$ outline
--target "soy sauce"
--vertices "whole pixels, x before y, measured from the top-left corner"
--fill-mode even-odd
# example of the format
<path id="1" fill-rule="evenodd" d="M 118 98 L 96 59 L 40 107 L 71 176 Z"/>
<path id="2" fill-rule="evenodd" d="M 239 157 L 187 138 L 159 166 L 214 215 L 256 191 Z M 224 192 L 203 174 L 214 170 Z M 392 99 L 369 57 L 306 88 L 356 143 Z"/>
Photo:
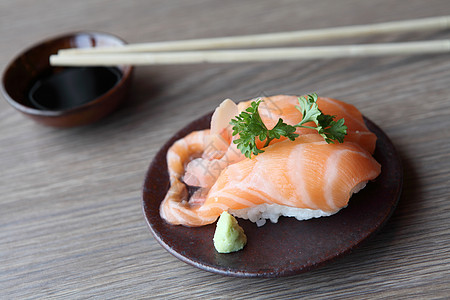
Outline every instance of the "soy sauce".
<path id="1" fill-rule="evenodd" d="M 121 77 L 121 73 L 117 68 L 107 67 L 72 67 L 66 68 L 59 72 L 42 76 L 36 81 L 32 85 L 29 91 L 28 97 L 32 106 L 38 109 L 47 110 L 64 110 L 79 106 L 95 99 L 104 94 L 118 83 Z"/>

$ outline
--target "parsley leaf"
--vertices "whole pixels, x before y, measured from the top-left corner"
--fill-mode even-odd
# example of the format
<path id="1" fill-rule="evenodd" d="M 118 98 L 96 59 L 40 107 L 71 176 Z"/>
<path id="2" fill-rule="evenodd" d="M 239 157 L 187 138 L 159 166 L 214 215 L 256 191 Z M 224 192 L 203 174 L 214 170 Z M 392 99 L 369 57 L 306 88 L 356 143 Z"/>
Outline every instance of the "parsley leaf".
<path id="1" fill-rule="evenodd" d="M 325 141 L 328 143 L 335 143 L 334 140 L 336 140 L 340 143 L 344 143 L 344 138 L 347 132 L 347 126 L 344 125 L 344 118 L 334 121 L 335 116 L 325 115 L 321 116 L 330 117 L 322 122 L 319 118 L 319 123 L 320 127 L 318 130 L 319 134 L 324 137 Z"/>
<path id="2" fill-rule="evenodd" d="M 265 151 L 258 148 L 256 142 L 257 137 L 261 142 L 266 141 L 263 148 L 267 146 L 274 139 L 278 139 L 282 136 L 286 137 L 293 142 L 299 135 L 295 133 L 297 127 L 315 129 L 324 138 L 327 143 L 335 143 L 335 141 L 342 143 L 347 132 L 347 126 L 344 125 L 344 119 L 334 120 L 336 116 L 328 115 L 323 114 L 318 107 L 317 102 L 317 94 L 313 94 L 298 98 L 299 104 L 296 108 L 302 113 L 302 118 L 299 123 L 293 126 L 286 123 L 280 118 L 275 126 L 270 130 L 266 127 L 261 118 L 258 111 L 259 106 L 262 101 L 261 99 L 252 102 L 248 108 L 232 119 L 230 123 L 233 127 L 233 135 L 239 134 L 239 138 L 233 141 L 237 147 L 247 158 L 251 158 L 251 155 L 257 155 Z M 316 126 L 311 126 L 303 125 L 312 121 Z"/>
<path id="3" fill-rule="evenodd" d="M 344 123 L 344 118 L 335 121 L 336 116 L 323 114 L 318 107 L 317 102 L 317 94 L 314 93 L 310 95 L 304 96 L 298 98 L 299 104 L 300 105 L 295 107 L 301 112 L 303 117 L 301 121 L 296 125 L 293 126 L 297 127 L 308 128 L 317 130 L 320 135 L 324 138 L 327 143 L 335 143 L 336 139 L 339 143 L 343 143 L 345 135 L 347 134 L 347 127 Z M 309 122 L 313 122 L 317 125 L 315 127 L 302 125 Z"/>
<path id="4" fill-rule="evenodd" d="M 318 117 L 323 113 L 319 110 L 317 102 L 317 94 L 313 94 L 309 95 L 306 97 L 303 96 L 298 98 L 299 104 L 300 105 L 295 107 L 302 113 L 302 120 L 295 126 L 300 127 L 305 127 L 301 125 L 312 121 L 317 124 L 318 124 Z"/>
<path id="5" fill-rule="evenodd" d="M 257 155 L 264 152 L 264 150 L 259 149 L 256 144 L 256 137 L 261 141 L 266 141 L 264 147 L 268 146 L 273 139 L 279 139 L 282 135 L 294 141 L 298 134 L 295 134 L 296 128 L 283 122 L 284 121 L 280 118 L 273 129 L 269 130 L 262 121 L 258 111 L 258 107 L 262 101 L 260 99 L 250 103 L 252 105 L 229 122 L 233 127 L 233 135 L 239 134 L 239 138 L 233 141 L 237 146 L 237 147 L 247 158 L 251 158 L 251 155 Z"/>

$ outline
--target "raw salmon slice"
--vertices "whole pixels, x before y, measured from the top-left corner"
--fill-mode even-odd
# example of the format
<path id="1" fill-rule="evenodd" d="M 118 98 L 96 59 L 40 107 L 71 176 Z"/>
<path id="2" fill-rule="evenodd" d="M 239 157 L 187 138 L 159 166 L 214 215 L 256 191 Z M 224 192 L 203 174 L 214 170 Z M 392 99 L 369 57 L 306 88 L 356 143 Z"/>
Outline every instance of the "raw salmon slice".
<path id="1" fill-rule="evenodd" d="M 214 222 L 222 211 L 228 211 L 240 217 L 244 217 L 250 213 L 247 208 L 256 208 L 261 205 L 278 205 L 298 209 L 299 220 L 305 209 L 316 211 L 321 216 L 334 214 L 347 205 L 353 192 L 359 190 L 367 181 L 375 179 L 381 171 L 381 167 L 370 154 L 359 146 L 350 142 L 341 144 L 328 144 L 324 141 L 306 142 L 299 137 L 297 140 L 280 142 L 266 148 L 265 152 L 251 159 L 245 159 L 229 166 L 223 170 L 218 179 L 207 194 L 204 203 L 193 205 L 186 201 L 181 202 L 167 198 L 163 202 L 161 208 L 162 215 L 169 223 L 190 226 L 200 226 Z M 255 221 L 262 219 L 260 214 Z"/>
<path id="2" fill-rule="evenodd" d="M 238 137 L 231 134 L 230 120 L 242 111 L 249 107 L 251 102 L 256 99 L 238 103 L 237 107 L 231 100 L 227 99 L 218 107 L 213 115 L 211 125 L 211 134 L 205 142 L 205 149 L 201 158 L 197 158 L 187 165 L 184 181 L 189 185 L 210 188 L 217 179 L 221 171 L 230 164 L 243 160 L 245 158 L 232 141 Z M 319 107 L 324 114 L 335 115 L 337 119 L 345 118 L 345 124 L 348 128 L 344 141 L 356 143 L 371 153 L 374 152 L 376 144 L 376 135 L 369 131 L 364 122 L 362 115 L 356 107 L 352 105 L 335 99 L 319 97 L 317 101 Z M 287 124 L 294 125 L 298 123 L 302 118 L 302 114 L 296 107 L 298 104 L 298 96 L 278 95 L 276 96 L 260 98 L 264 101 L 259 105 L 259 114 L 266 127 L 270 129 L 274 127 L 280 118 Z M 318 134 L 316 130 L 303 128 L 298 128 L 296 132 L 301 135 L 310 134 Z M 285 137 L 271 141 L 271 145 L 287 139 Z M 265 142 L 257 140 L 256 143 L 258 148 L 262 148 Z M 314 126 L 309 123 L 304 125 Z"/>

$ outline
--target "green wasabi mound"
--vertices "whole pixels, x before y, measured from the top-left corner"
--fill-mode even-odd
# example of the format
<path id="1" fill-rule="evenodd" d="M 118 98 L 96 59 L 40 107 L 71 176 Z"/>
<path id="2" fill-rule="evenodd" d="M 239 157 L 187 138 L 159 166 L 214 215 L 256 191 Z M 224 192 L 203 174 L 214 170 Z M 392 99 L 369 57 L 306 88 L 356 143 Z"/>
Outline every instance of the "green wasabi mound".
<path id="1" fill-rule="evenodd" d="M 237 251 L 241 250 L 245 246 L 247 242 L 247 238 L 242 227 L 239 226 L 237 220 L 231 215 L 228 212 L 224 211 L 220 216 L 217 224 L 215 233 L 213 238 L 215 249 L 220 253 L 228 253 Z"/>

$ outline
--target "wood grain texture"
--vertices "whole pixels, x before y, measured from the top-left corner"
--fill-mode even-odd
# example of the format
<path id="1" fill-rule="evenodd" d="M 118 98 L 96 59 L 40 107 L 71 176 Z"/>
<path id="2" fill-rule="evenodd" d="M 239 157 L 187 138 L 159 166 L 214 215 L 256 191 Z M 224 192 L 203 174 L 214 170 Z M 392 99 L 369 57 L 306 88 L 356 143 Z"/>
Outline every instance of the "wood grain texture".
<path id="1" fill-rule="evenodd" d="M 375 58 L 320 60 L 291 62 L 137 67 L 132 93 L 126 106 L 106 119 L 90 126 L 64 130 L 40 126 L 23 117 L 4 101 L 0 101 L 0 299 L 47 298 L 164 298 L 168 299 L 189 298 L 319 298 L 447 298 L 450 292 L 450 130 L 450 62 L 448 54 Z M 147 168 L 156 152 L 170 136 L 190 121 L 210 111 L 225 98 L 240 99 L 280 93 L 301 94 L 313 91 L 354 104 L 389 135 L 402 157 L 405 170 L 404 192 L 396 212 L 383 230 L 353 253 L 327 266 L 298 276 L 275 279 L 243 279 L 223 277 L 198 270 L 174 258 L 155 241 L 147 229 L 141 209 L 141 188 Z M 66 32 L 88 29 L 115 33 L 131 43 L 263 33 L 402 20 L 450 14 L 450 3 L 446 0 L 418 1 L 295 0 L 225 1 L 214 0 L 156 1 L 62 1 L 0 0 L 0 67 L 2 71 L 18 52 L 44 38 Z M 365 38 L 311 43 L 307 45 L 392 42 L 450 38 L 450 31 L 383 35 Z"/>

